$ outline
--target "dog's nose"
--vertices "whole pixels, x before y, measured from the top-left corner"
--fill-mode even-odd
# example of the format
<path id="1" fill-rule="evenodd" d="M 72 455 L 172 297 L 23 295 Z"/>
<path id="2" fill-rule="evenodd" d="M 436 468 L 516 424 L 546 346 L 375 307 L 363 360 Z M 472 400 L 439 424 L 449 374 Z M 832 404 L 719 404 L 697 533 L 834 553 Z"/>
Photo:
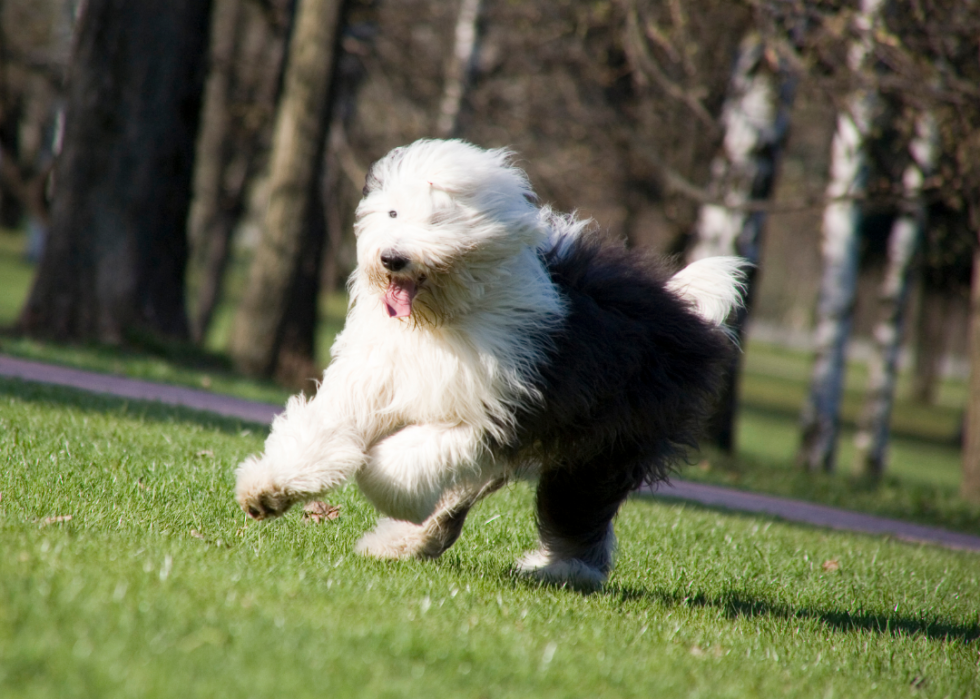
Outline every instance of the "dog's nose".
<path id="1" fill-rule="evenodd" d="M 398 253 L 390 251 L 384 251 L 380 257 L 382 265 L 388 270 L 393 272 L 397 272 L 405 268 L 409 262 L 408 258 Z"/>

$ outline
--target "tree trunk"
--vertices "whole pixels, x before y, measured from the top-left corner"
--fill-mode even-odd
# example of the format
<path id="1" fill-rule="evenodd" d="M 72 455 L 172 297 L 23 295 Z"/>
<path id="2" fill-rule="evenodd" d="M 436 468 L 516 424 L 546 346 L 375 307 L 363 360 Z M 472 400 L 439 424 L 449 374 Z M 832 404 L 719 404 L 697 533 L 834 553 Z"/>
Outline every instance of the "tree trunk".
<path id="1" fill-rule="evenodd" d="M 459 0 L 459 13 L 455 31 L 455 40 L 453 53 L 447 65 L 442 99 L 436 129 L 437 135 L 441 138 L 451 138 L 457 135 L 459 128 L 459 117 L 478 46 L 478 22 L 481 6 L 481 0 Z"/>
<path id="2" fill-rule="evenodd" d="M 57 161 L 51 231 L 27 302 L 19 320 L 20 328 L 30 335 L 118 343 L 135 332 L 182 339 L 188 335 L 184 300 L 184 276 L 187 254 L 185 230 L 189 202 L 195 138 L 198 127 L 211 3 L 194 0 L 159 0 L 136 3 L 119 0 L 88 0 L 79 19 L 69 79 L 63 147 Z"/>
<path id="3" fill-rule="evenodd" d="M 342 0 L 299 0 L 286 69 L 284 89 L 276 119 L 270 173 L 270 195 L 262 236 L 253 261 L 245 294 L 236 315 L 230 343 L 230 351 L 239 369 L 251 375 L 271 375 L 275 372 L 293 287 L 300 267 L 305 235 L 310 235 L 310 223 L 316 188 L 319 184 L 318 171 L 322 158 L 328 114 L 328 99 L 342 8 Z M 312 346 L 312 326 L 308 332 Z M 311 234 L 322 236 L 322 229 Z"/>
<path id="4" fill-rule="evenodd" d="M 195 343 L 201 345 L 218 299 L 221 280 L 227 260 L 231 232 L 236 218 L 234 210 L 225 209 L 230 202 L 224 195 L 223 181 L 229 153 L 231 85 L 233 79 L 235 50 L 242 27 L 242 0 L 214 0 L 210 53 L 210 68 L 207 79 L 200 134 L 197 145 L 193 183 L 193 196 L 188 228 L 188 234 L 192 250 L 191 264 L 202 270 L 197 296 L 197 307 L 191 323 L 191 335 Z"/>
<path id="5" fill-rule="evenodd" d="M 211 65 L 206 88 L 201 132 L 197 146 L 193 201 L 189 223 L 192 286 L 196 287 L 195 305 L 191 326 L 192 339 L 199 344 L 205 341 L 215 310 L 220 303 L 225 271 L 231 255 L 232 235 L 247 208 L 247 188 L 256 172 L 267 141 L 263 136 L 272 125 L 271 110 L 267 115 L 265 106 L 274 102 L 280 82 L 286 32 L 277 32 L 276 21 L 246 7 L 245 0 L 215 0 L 211 48 Z"/>
<path id="6" fill-rule="evenodd" d="M 931 114 L 925 113 L 918 121 L 916 134 L 909 147 L 912 159 L 903 174 L 904 208 L 896 219 L 890 232 L 887 269 L 880 296 L 881 318 L 874 331 L 876 351 L 870 364 L 867 399 L 856 440 L 856 470 L 873 480 L 880 480 L 886 468 L 890 420 L 894 398 L 899 355 L 909 294 L 913 258 L 925 234 L 926 212 L 922 194 L 923 183 L 933 172 L 937 155 L 937 137 L 936 126 Z"/>
<path id="7" fill-rule="evenodd" d="M 806 470 L 834 471 L 840 407 L 845 369 L 845 350 L 850 331 L 857 284 L 861 211 L 858 200 L 866 191 L 868 172 L 866 143 L 870 135 L 878 96 L 867 89 L 859 89 L 849 96 L 846 111 L 839 113 L 832 144 L 830 180 L 827 190 L 828 203 L 824 212 L 822 234 L 823 273 L 817 306 L 816 357 L 812 374 L 810 391 L 801 415 L 802 437 L 796 461 Z M 849 62 L 855 73 L 864 69 L 873 44 L 873 31 L 878 22 L 883 0 L 863 0 L 855 22 L 859 39 L 851 48 Z"/>
<path id="8" fill-rule="evenodd" d="M 912 400 L 924 405 L 934 405 L 941 372 L 941 366 L 946 348 L 949 330 L 947 319 L 950 304 L 948 291 L 934 289 L 924 279 L 921 286 L 915 335 L 915 352 L 912 381 Z"/>
<path id="9" fill-rule="evenodd" d="M 765 212 L 747 210 L 747 204 L 769 200 L 772 195 L 780 156 L 788 133 L 789 115 L 795 94 L 797 77 L 781 60 L 773 66 L 767 55 L 765 43 L 754 31 L 742 41 L 732 75 L 722 117 L 725 134 L 722 154 L 712 162 L 712 180 L 709 191 L 723 204 L 706 204 L 701 208 L 696 226 L 696 242 L 689 255 L 690 261 L 718 255 L 740 255 L 753 264 L 748 274 L 744 306 L 737 311 L 732 327 L 741 341 L 754 294 L 765 218 Z M 728 370 L 725 384 L 709 428 L 711 440 L 727 454 L 735 451 L 735 423 L 737 404 L 737 384 L 742 356 L 736 353 Z"/>
<path id="10" fill-rule="evenodd" d="M 969 393 L 965 424 L 965 436 L 962 459 L 961 497 L 970 502 L 980 504 L 980 245 L 974 251 L 970 314 L 970 370 Z M 980 239 L 980 206 L 974 205 L 971 222 Z"/>

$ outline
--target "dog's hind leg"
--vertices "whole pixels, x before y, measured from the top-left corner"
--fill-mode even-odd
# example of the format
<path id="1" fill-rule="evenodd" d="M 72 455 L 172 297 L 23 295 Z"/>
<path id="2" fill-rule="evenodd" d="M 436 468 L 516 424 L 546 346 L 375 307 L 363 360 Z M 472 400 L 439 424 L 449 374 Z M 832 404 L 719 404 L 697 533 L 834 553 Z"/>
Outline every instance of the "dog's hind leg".
<path id="1" fill-rule="evenodd" d="M 379 558 L 400 559 L 417 557 L 435 559 L 454 544 L 460 534 L 468 512 L 476 502 L 500 488 L 506 482 L 502 476 L 477 486 L 463 486 L 447 491 L 434 514 L 420 524 L 384 517 L 379 520 L 374 530 L 364 535 L 357 544 L 355 550 L 360 554 Z"/>
<path id="2" fill-rule="evenodd" d="M 635 485 L 632 480 L 620 467 L 621 461 L 609 455 L 588 462 L 545 469 L 540 478 L 537 490 L 537 513 L 540 542 L 539 549 L 524 556 L 516 566 L 520 573 L 548 582 L 586 589 L 598 587 L 604 583 L 612 567 L 615 542 L 612 521 L 621 505 Z"/>

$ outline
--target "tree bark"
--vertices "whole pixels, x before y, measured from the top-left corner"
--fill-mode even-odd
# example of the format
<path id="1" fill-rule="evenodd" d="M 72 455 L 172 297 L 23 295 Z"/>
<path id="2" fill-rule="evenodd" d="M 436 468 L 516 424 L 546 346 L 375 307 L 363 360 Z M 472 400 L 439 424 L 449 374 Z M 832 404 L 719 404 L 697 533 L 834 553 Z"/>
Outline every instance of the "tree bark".
<path id="1" fill-rule="evenodd" d="M 915 334 L 915 352 L 912 381 L 912 400 L 924 405 L 931 405 L 935 402 L 941 371 L 941 366 L 946 348 L 949 331 L 947 318 L 950 303 L 948 291 L 935 289 L 924 280 L 920 286 L 919 300 Z"/>
<path id="2" fill-rule="evenodd" d="M 253 261 L 245 294 L 236 315 L 229 349 L 239 370 L 252 375 L 271 375 L 275 372 L 296 273 L 300 266 L 305 235 L 323 235 L 322 229 L 310 232 L 310 224 L 327 126 L 329 92 L 343 3 L 339 0 L 299 0 L 289 52 L 284 87 L 275 126 L 270 173 L 270 197 L 261 239 Z"/>
<path id="3" fill-rule="evenodd" d="M 446 69 L 443 93 L 436 129 L 437 135 L 441 138 L 451 138 L 457 135 L 459 130 L 459 118 L 478 46 L 478 23 L 482 0 L 459 0 L 459 13 L 455 31 L 454 49 Z"/>
<path id="4" fill-rule="evenodd" d="M 965 437 L 962 458 L 961 496 L 969 502 L 980 503 L 980 245 L 974 253 L 970 314 L 970 370 L 969 393 L 965 425 Z M 976 212 L 973 217 L 974 228 L 980 237 L 980 212 Z"/>
<path id="5" fill-rule="evenodd" d="M 690 261 L 718 255 L 739 255 L 751 263 L 746 282 L 745 303 L 736 313 L 732 326 L 741 342 L 754 295 L 765 220 L 764 211 L 747 211 L 743 206 L 750 202 L 766 201 L 772 197 L 779 161 L 786 139 L 797 81 L 795 73 L 778 57 L 771 61 L 761 36 L 753 31 L 742 40 L 731 78 L 722 117 L 725 134 L 722 153 L 712 162 L 712 179 L 709 189 L 716 199 L 728 205 L 706 204 L 701 208 L 695 230 L 696 242 L 689 255 Z M 737 383 L 741 365 L 741 354 L 735 353 L 728 369 L 725 383 L 709 428 L 710 440 L 729 455 L 735 451 L 735 424 L 737 408 Z"/>
<path id="6" fill-rule="evenodd" d="M 215 0 L 211 46 L 211 65 L 206 88 L 201 130 L 195 163 L 194 193 L 189 222 L 191 281 L 196 290 L 191 327 L 192 338 L 198 345 L 205 341 L 215 311 L 221 300 L 224 276 L 231 254 L 233 232 L 247 209 L 247 188 L 256 173 L 268 142 L 266 132 L 271 130 L 272 114 L 264 106 L 274 103 L 280 83 L 286 34 L 277 30 L 279 22 L 255 11 L 248 12 L 243 0 Z M 288 14 L 282 7 L 276 17 Z"/>
<path id="7" fill-rule="evenodd" d="M 875 481 L 880 480 L 887 466 L 890 419 L 893 406 L 899 357 L 911 282 L 912 260 L 925 235 L 926 213 L 922 192 L 924 182 L 933 172 L 937 155 L 937 137 L 936 126 L 931 114 L 925 113 L 918 120 L 916 134 L 909 146 L 911 161 L 903 173 L 904 207 L 895 221 L 890 232 L 887 269 L 880 296 L 880 319 L 874 331 L 876 351 L 870 363 L 867 399 L 856 438 L 856 470 Z"/>
<path id="8" fill-rule="evenodd" d="M 824 212 L 822 232 L 823 273 L 817 306 L 816 353 L 809 394 L 801 415 L 802 435 L 797 461 L 806 470 L 834 471 L 841 399 L 843 389 L 846 344 L 849 337 L 857 284 L 861 211 L 858 200 L 866 191 L 868 175 L 866 144 L 871 134 L 874 112 L 877 106 L 877 95 L 868 88 L 857 90 L 849 96 L 846 110 L 839 114 L 832 144 L 830 181 L 827 190 L 828 203 Z M 851 47 L 849 62 L 855 74 L 865 69 L 873 44 L 873 32 L 878 23 L 884 0 L 862 0 L 855 22 L 858 39 Z"/>
<path id="9" fill-rule="evenodd" d="M 187 254 L 185 230 L 189 201 L 195 137 L 199 120 L 211 2 L 192 0 L 158 0 L 136 3 L 119 0 L 88 0 L 79 19 L 69 79 L 63 148 L 57 160 L 51 230 L 32 289 L 18 324 L 23 332 L 37 336 L 118 343 L 137 332 L 183 340 L 188 334 L 184 300 L 184 276 Z"/>
<path id="10" fill-rule="evenodd" d="M 210 52 L 210 69 L 207 77 L 201 126 L 196 152 L 192 202 L 188 230 L 192 253 L 192 264 L 203 258 L 196 266 L 202 269 L 197 296 L 197 303 L 191 326 L 192 340 L 198 344 L 202 342 L 219 296 L 221 280 L 227 261 L 231 232 L 237 217 L 235 204 L 224 193 L 224 177 L 230 149 L 231 119 L 230 108 L 235 52 L 242 26 L 242 0 L 214 0 Z"/>

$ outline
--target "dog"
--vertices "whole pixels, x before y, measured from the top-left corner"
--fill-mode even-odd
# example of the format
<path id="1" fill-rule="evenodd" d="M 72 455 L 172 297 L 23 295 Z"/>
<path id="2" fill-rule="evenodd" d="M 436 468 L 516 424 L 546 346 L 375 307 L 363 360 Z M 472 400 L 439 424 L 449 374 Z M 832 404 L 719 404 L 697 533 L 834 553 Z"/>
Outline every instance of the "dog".
<path id="1" fill-rule="evenodd" d="M 640 484 L 662 482 L 695 444 L 734 344 L 723 321 L 741 301 L 745 264 L 737 257 L 717 257 L 698 261 L 671 276 L 658 261 L 605 237 L 593 224 L 539 205 L 527 178 L 507 149 L 485 150 L 460 140 L 421 140 L 390 152 L 370 168 L 356 214 L 357 266 L 349 281 L 350 301 L 345 326 L 333 345 L 331 362 L 313 399 L 295 395 L 274 422 L 263 454 L 247 458 L 237 469 L 237 502 L 255 520 L 279 516 L 297 502 L 313 499 L 353 478 L 366 498 L 385 516 L 356 544 L 358 553 L 383 558 L 438 557 L 458 539 L 471 506 L 513 478 L 537 478 L 536 505 L 540 547 L 517 562 L 518 572 L 552 583 L 591 588 L 604 583 L 614 562 L 613 520 L 621 504 Z"/>

